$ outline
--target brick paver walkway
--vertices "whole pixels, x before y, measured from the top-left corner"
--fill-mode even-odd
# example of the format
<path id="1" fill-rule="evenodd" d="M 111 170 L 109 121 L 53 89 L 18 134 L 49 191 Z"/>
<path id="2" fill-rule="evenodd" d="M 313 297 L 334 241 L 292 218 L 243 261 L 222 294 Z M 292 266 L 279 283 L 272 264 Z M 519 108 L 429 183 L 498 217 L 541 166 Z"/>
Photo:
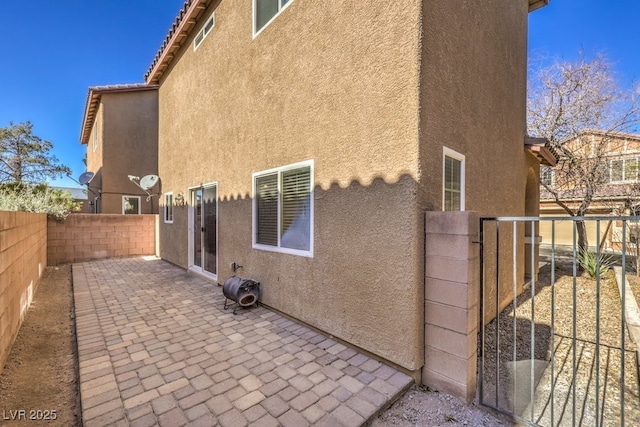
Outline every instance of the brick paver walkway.
<path id="1" fill-rule="evenodd" d="M 234 316 L 230 310 L 223 310 L 224 298 L 221 288 L 159 259 L 125 258 L 74 264 L 73 271 L 83 421 L 86 427 L 111 425 L 134 426 L 247 426 L 358 426 L 365 423 L 412 384 L 411 377 L 263 307 L 241 310 Z"/>

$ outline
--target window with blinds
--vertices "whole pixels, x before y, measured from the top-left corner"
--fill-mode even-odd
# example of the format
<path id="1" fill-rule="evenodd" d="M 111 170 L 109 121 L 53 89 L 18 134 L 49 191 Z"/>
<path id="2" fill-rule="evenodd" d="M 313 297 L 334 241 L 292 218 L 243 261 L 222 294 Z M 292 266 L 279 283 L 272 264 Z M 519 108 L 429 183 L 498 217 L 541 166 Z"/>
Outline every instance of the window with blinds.
<path id="1" fill-rule="evenodd" d="M 256 236 L 256 243 L 273 246 L 277 246 L 278 242 L 278 176 L 276 173 L 256 178 Z"/>
<path id="2" fill-rule="evenodd" d="M 312 194 L 312 162 L 305 162 L 260 173 L 254 174 L 254 247 L 271 250 L 302 255 L 311 256 L 313 219 Z"/>

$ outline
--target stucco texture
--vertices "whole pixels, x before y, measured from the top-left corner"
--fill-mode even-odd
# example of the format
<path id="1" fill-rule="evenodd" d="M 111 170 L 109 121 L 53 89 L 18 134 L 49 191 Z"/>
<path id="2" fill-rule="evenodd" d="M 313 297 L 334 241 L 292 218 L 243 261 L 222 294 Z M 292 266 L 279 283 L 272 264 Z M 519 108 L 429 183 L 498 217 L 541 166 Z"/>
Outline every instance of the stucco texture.
<path id="1" fill-rule="evenodd" d="M 148 198 L 147 194 L 128 179 L 128 174 L 140 177 L 157 173 L 158 107 L 158 93 L 153 90 L 106 93 L 102 94 L 94 125 L 97 126 L 98 144 L 94 152 L 92 134 L 87 144 L 87 170 L 95 173 L 89 188 L 97 194 L 100 189 L 99 213 L 122 214 L 122 195 L 140 196 L 141 214 L 158 213 L 158 196 Z M 157 194 L 160 189 L 157 185 L 151 193 Z M 94 198 L 95 194 L 89 193 L 90 200 Z"/>
<path id="2" fill-rule="evenodd" d="M 200 19 L 205 21 L 215 9 L 215 27 L 195 52 L 192 45 L 193 34 L 182 42 L 182 47 L 159 83 L 159 170 L 164 192 L 182 193 L 187 200 L 189 187 L 215 182 L 218 186 L 218 282 L 231 275 L 231 262 L 244 266 L 237 274 L 262 282 L 264 303 L 410 371 L 418 372 L 424 363 L 424 210 L 442 210 L 442 146 L 464 153 L 467 160 L 467 207 L 484 213 L 523 214 L 527 159 L 524 150 L 527 0 L 459 1 L 438 0 L 370 1 L 367 5 L 345 0 L 322 2 L 295 0 L 254 39 L 252 32 L 252 2 L 214 1 Z M 252 173 L 308 160 L 314 161 L 314 254 L 312 258 L 252 249 Z M 175 206 L 173 224 L 160 223 L 160 254 L 164 259 L 188 269 L 188 206 Z"/>

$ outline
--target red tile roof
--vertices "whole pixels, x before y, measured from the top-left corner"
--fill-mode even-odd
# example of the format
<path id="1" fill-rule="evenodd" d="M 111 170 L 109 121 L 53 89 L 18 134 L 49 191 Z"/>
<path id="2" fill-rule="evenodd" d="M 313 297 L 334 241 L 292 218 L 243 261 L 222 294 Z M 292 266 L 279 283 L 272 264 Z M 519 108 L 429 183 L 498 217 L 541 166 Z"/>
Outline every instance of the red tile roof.
<path id="1" fill-rule="evenodd" d="M 147 84 L 158 84 L 162 75 L 172 62 L 175 54 L 180 48 L 184 39 L 188 37 L 196 23 L 200 20 L 201 16 L 207 7 L 211 4 L 213 0 L 186 0 L 179 12 L 144 77 Z M 529 0 L 529 11 L 531 12 L 548 4 L 549 0 Z"/>
<path id="2" fill-rule="evenodd" d="M 184 39 L 188 37 L 194 27 L 199 21 L 206 9 L 213 0 L 186 0 L 157 53 L 145 76 L 145 81 L 149 84 L 157 84 L 165 70 L 169 66 L 173 59 L 175 54 L 180 48 Z"/>

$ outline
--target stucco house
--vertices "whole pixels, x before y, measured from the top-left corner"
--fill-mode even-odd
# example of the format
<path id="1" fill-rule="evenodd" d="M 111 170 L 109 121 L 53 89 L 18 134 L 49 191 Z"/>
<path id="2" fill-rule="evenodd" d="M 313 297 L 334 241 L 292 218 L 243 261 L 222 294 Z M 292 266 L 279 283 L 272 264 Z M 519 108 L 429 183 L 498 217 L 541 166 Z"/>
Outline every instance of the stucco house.
<path id="1" fill-rule="evenodd" d="M 255 0 L 251 1 L 187 0 L 145 76 L 147 85 L 158 85 L 158 169 L 163 191 L 159 233 L 161 258 L 220 283 L 234 274 L 261 282 L 264 304 L 389 362 L 418 378 L 425 361 L 425 211 L 472 210 L 484 215 L 538 215 L 539 165 L 545 161 L 545 147 L 527 140 L 525 133 L 528 13 L 547 2 L 532 0 L 442 0 L 366 1 Z"/>
<path id="2" fill-rule="evenodd" d="M 598 183 L 590 197 L 591 201 L 586 216 L 615 216 L 636 215 L 640 214 L 640 135 L 631 133 L 609 132 L 600 130 L 586 129 L 575 137 L 560 143 L 569 146 L 570 150 L 579 153 L 581 158 L 600 166 L 594 169 L 593 181 Z M 549 167 L 541 167 L 540 213 L 543 218 L 567 216 L 567 212 L 556 202 L 554 193 L 546 189 L 543 183 L 556 192 L 560 202 L 575 211 L 586 197 L 585 187 L 572 186 L 570 181 L 556 176 L 562 172 Z M 619 250 L 622 239 L 622 221 L 612 221 L 601 225 L 600 236 L 597 236 L 596 222 L 587 222 L 587 233 L 590 246 L 594 248 L 597 242 L 604 242 L 602 248 Z M 573 230 L 571 223 L 556 223 L 555 244 L 572 247 L 573 243 Z M 541 224 L 542 243 L 551 243 L 551 223 L 544 220 Z M 629 222 L 630 230 L 637 234 L 637 224 Z"/>
<path id="3" fill-rule="evenodd" d="M 81 129 L 80 142 L 86 146 L 87 171 L 95 174 L 88 184 L 89 212 L 111 214 L 143 214 L 158 213 L 158 197 L 151 197 L 136 184 L 139 180 L 132 182 L 129 176 L 143 177 L 147 175 L 157 175 L 158 107 L 158 95 L 157 86 L 140 83 L 89 87 Z"/>

